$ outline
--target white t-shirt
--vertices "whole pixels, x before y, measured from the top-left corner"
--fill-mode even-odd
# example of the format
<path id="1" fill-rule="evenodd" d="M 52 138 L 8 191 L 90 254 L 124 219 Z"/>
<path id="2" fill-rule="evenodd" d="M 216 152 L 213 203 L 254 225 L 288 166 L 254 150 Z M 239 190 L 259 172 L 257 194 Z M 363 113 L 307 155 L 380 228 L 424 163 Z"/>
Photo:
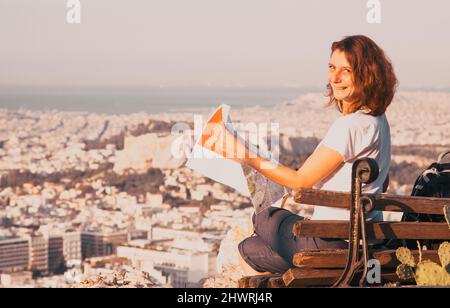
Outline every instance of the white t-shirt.
<path id="1" fill-rule="evenodd" d="M 339 117 L 332 125 L 323 140 L 319 143 L 339 152 L 344 158 L 344 162 L 330 175 L 317 184 L 316 188 L 325 190 L 347 192 L 351 192 L 351 183 L 352 163 L 360 158 L 368 157 L 375 159 L 379 167 L 379 175 L 375 181 L 369 184 L 363 184 L 362 191 L 366 193 L 382 193 L 383 184 L 388 174 L 391 161 L 391 145 L 390 128 L 387 120 L 385 114 L 376 117 L 365 113 L 361 111 Z M 349 220 L 349 211 L 345 209 L 338 209 L 329 207 L 315 206 L 314 213 L 311 219 L 316 220 Z M 367 219 L 379 221 L 383 220 L 382 212 L 374 211 L 367 214 Z"/>

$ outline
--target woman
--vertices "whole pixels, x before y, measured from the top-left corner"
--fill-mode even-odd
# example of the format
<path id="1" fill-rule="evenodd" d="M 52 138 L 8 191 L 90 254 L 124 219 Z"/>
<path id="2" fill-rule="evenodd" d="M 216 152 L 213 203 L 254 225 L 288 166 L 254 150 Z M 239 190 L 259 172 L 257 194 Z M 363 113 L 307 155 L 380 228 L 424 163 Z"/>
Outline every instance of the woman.
<path id="1" fill-rule="evenodd" d="M 258 156 L 250 158 L 247 152 L 244 158 L 235 157 L 234 153 L 224 153 L 230 157 L 246 164 L 257 170 L 271 180 L 292 189 L 315 187 L 321 189 L 349 192 L 351 185 L 351 173 L 352 163 L 359 158 L 366 157 L 375 158 L 380 168 L 378 180 L 362 187 L 365 193 L 382 193 L 383 183 L 387 180 L 391 154 L 390 131 L 385 112 L 392 100 L 397 86 L 397 80 L 391 63 L 379 46 L 366 36 L 357 35 L 332 43 L 328 74 L 328 88 L 329 105 L 337 107 L 341 115 L 330 127 L 325 137 L 298 171 L 269 162 Z M 255 234 L 238 244 L 248 275 L 263 272 L 282 273 L 291 267 L 294 254 L 304 249 L 347 248 L 349 244 L 342 240 L 330 240 L 318 238 L 297 238 L 292 235 L 292 228 L 296 221 L 305 219 L 282 208 L 270 207 L 253 216 Z M 349 210 L 316 206 L 312 219 L 323 220 L 349 220 Z M 372 212 L 367 219 L 382 220 L 381 212 Z M 224 142 L 233 142 L 234 138 L 231 134 L 225 132 Z M 219 145 L 219 151 L 225 147 Z"/>

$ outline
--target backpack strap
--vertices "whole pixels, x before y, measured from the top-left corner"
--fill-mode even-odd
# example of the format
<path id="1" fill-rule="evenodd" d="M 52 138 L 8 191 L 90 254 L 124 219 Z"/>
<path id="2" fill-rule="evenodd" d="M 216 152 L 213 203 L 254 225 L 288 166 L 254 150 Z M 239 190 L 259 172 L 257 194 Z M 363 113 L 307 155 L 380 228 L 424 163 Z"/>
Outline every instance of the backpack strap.
<path id="1" fill-rule="evenodd" d="M 431 179 L 427 176 L 430 174 L 437 175 L 435 176 L 439 175 L 439 174 L 438 170 L 434 167 L 433 168 L 425 170 L 422 174 L 422 176 L 425 182 L 428 183 L 430 180 Z"/>
<path id="2" fill-rule="evenodd" d="M 442 153 L 439 155 L 437 163 L 440 164 L 442 160 L 446 155 L 450 154 L 450 151 L 448 151 L 443 153 Z"/>

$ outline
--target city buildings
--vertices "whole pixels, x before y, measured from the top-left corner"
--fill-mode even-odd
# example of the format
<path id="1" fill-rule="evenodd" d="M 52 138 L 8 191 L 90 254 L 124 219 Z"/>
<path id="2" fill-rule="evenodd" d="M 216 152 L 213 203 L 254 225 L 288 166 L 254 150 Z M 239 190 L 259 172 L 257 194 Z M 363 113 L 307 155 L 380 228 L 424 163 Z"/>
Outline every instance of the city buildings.
<path id="1" fill-rule="evenodd" d="M 11 238 L 7 239 L 0 239 L 0 273 L 9 272 L 23 271 L 29 269 L 30 253 L 30 244 L 29 239 L 21 238 Z"/>
<path id="2" fill-rule="evenodd" d="M 215 274 L 215 258 L 222 239 L 231 228 L 248 224 L 252 215 L 249 199 L 219 184 L 204 178 L 181 165 L 173 165 L 167 155 L 171 121 L 192 121 L 192 114 L 154 115 L 145 114 L 113 115 L 48 111 L 11 111 L 1 110 L 0 116 L 0 273 L 8 285 L 35 283 L 46 286 L 59 285 L 64 278 L 60 274 L 65 266 L 82 270 L 88 259 L 103 257 L 113 259 L 119 256 L 128 260 L 115 265 L 116 269 L 134 264 L 143 270 L 149 270 L 161 283 L 179 286 L 193 286 L 201 279 Z M 450 93 L 399 93 L 387 116 L 390 120 L 394 153 L 396 146 L 402 146 L 401 154 L 392 154 L 393 162 L 404 162 L 419 169 L 428 166 L 434 152 L 444 150 L 445 140 L 449 139 Z M 232 119 L 245 123 L 251 121 L 261 122 L 276 121 L 280 124 L 282 150 L 294 158 L 313 151 L 317 141 L 325 132 L 337 115 L 332 109 L 322 109 L 323 96 L 319 94 L 308 94 L 289 104 L 282 104 L 274 110 L 259 108 L 245 108 L 232 114 Z M 402 183 L 392 176 L 390 185 L 393 190 L 404 194 L 410 191 L 412 183 Z M 408 149 L 415 143 L 427 144 L 426 154 L 409 153 Z M 166 131 L 150 132 L 153 122 L 165 120 Z M 127 158 L 125 154 L 135 149 L 144 154 Z M 433 114 L 414 106 L 432 106 Z M 125 174 L 114 174 L 114 166 L 119 161 L 118 166 Z M 134 130 L 140 126 L 145 127 L 142 134 Z M 164 150 L 159 152 L 155 145 L 163 146 Z M 100 262 L 94 268 L 101 269 Z M 160 166 L 157 170 L 146 169 Z M 152 146 L 151 153 L 145 149 Z"/>
<path id="3" fill-rule="evenodd" d="M 199 253 L 174 249 L 164 250 L 159 250 L 155 248 L 139 247 L 119 246 L 117 250 L 117 255 L 131 260 L 132 266 L 137 269 L 148 272 L 153 277 L 157 279 L 163 284 L 169 284 L 175 287 L 199 287 L 199 281 L 203 278 L 207 277 L 209 264 L 208 257 L 208 253 Z"/>
<path id="4" fill-rule="evenodd" d="M 124 244 L 128 241 L 128 234 L 126 231 L 114 232 L 103 232 L 99 231 L 95 232 L 88 231 L 84 231 L 81 233 L 82 255 L 83 259 L 92 257 L 101 256 L 105 256 L 115 254 L 118 246 Z"/>

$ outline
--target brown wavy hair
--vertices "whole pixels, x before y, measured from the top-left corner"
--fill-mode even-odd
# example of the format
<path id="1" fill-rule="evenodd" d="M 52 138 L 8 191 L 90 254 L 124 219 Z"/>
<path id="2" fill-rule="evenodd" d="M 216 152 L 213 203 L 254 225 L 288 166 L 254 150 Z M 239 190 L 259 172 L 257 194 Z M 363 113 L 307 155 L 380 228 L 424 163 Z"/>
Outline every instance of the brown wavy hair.
<path id="1" fill-rule="evenodd" d="M 397 88 L 398 82 L 394 72 L 393 65 L 384 52 L 374 41 L 363 35 L 347 36 L 339 41 L 333 42 L 331 49 L 331 54 L 336 50 L 344 52 L 346 57 L 352 68 L 353 73 L 352 78 L 355 88 L 355 90 L 351 97 L 353 102 L 349 111 L 352 113 L 359 110 L 367 110 L 367 113 L 376 116 L 383 114 L 392 101 Z M 329 101 L 327 106 L 335 106 L 342 112 L 342 102 L 335 98 L 330 84 L 328 82 L 327 87 Z"/>

